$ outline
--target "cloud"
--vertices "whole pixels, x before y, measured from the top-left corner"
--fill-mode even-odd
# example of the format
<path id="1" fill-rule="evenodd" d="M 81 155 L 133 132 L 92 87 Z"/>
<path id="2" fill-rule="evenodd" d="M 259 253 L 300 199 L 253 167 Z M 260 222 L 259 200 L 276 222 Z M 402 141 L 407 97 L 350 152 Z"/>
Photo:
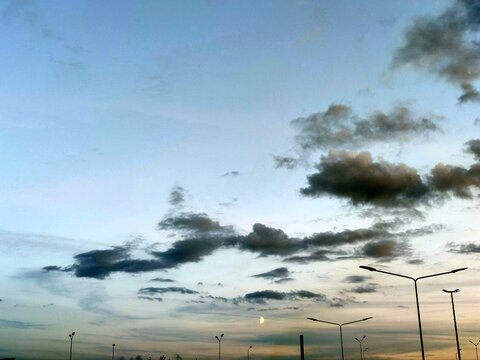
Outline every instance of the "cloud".
<path id="1" fill-rule="evenodd" d="M 360 275 L 351 275 L 344 278 L 343 282 L 348 283 L 361 283 L 365 282 L 372 277 Z"/>
<path id="2" fill-rule="evenodd" d="M 460 198 L 471 198 L 472 194 L 470 188 L 475 187 L 480 188 L 480 163 L 473 164 L 469 169 L 463 167 L 441 164 L 437 164 L 431 172 L 429 179 L 433 190 L 438 192 L 445 193 L 449 192 Z"/>
<path id="3" fill-rule="evenodd" d="M 150 280 L 152 282 L 169 282 L 167 283 L 175 282 L 175 280 L 167 278 L 155 278 Z"/>
<path id="4" fill-rule="evenodd" d="M 373 258 L 393 258 L 397 257 L 404 256 L 410 253 L 410 250 L 408 246 L 405 242 L 400 242 L 393 240 L 380 240 L 365 244 L 361 250 L 361 255 Z"/>
<path id="5" fill-rule="evenodd" d="M 226 177 L 236 177 L 240 176 L 240 173 L 237 171 L 230 171 L 225 173 L 221 176 Z"/>
<path id="6" fill-rule="evenodd" d="M 352 147 L 374 142 L 406 141 L 419 136 L 426 136 L 431 133 L 441 131 L 438 123 L 441 117 L 430 114 L 420 116 L 416 115 L 413 110 L 405 105 L 394 106 L 389 112 L 377 111 L 362 118 L 349 106 L 344 104 L 331 104 L 326 111 L 312 114 L 306 117 L 298 118 L 292 121 L 292 125 L 299 131 L 295 138 L 297 142 L 304 151 L 310 151 L 343 146 Z"/>
<path id="7" fill-rule="evenodd" d="M 272 300 L 282 301 L 287 300 L 312 299 L 325 302 L 327 301 L 326 295 L 319 293 L 315 293 L 305 290 L 293 291 L 287 292 L 283 292 L 271 290 L 264 290 L 245 294 L 243 298 L 246 302 L 264 305 L 267 304 L 267 301 Z"/>
<path id="8" fill-rule="evenodd" d="M 318 172 L 307 176 L 308 187 L 300 189 L 303 195 L 317 197 L 325 194 L 348 199 L 355 205 L 362 204 L 372 204 L 384 206 L 396 206 L 420 200 L 428 193 L 428 189 L 415 169 L 402 164 L 392 164 L 382 160 L 374 162 L 369 152 L 343 152 L 331 151 L 327 156 L 323 156 L 317 166 Z"/>
<path id="9" fill-rule="evenodd" d="M 294 281 L 294 279 L 290 277 L 284 277 L 286 278 L 282 278 L 274 281 L 274 283 L 279 284 L 283 284 L 289 282 Z"/>
<path id="10" fill-rule="evenodd" d="M 29 322 L 15 321 L 10 320 L 0 319 L 0 328 L 11 329 L 27 329 L 38 330 L 42 330 L 46 329 L 46 325 L 37 324 Z"/>
<path id="11" fill-rule="evenodd" d="M 32 0 L 7 0 L 1 13 L 3 21 L 9 22 L 12 21 L 18 21 L 24 24 L 24 25 L 37 32 L 45 38 L 56 40 L 61 40 L 63 38 L 42 22 L 38 15 L 36 1 Z"/>
<path id="12" fill-rule="evenodd" d="M 475 140 L 471 140 L 466 143 L 467 147 L 466 151 L 474 155 L 477 160 L 480 161 L 480 139 L 473 139 Z"/>
<path id="13" fill-rule="evenodd" d="M 449 251 L 454 253 L 461 254 L 480 254 L 480 244 L 479 244 L 471 242 L 469 243 L 462 244 L 450 243 L 448 244 L 449 248 Z"/>
<path id="14" fill-rule="evenodd" d="M 275 279 L 288 277 L 290 273 L 287 267 L 280 267 L 267 272 L 262 273 L 254 275 L 251 276 L 254 277 L 269 279 Z"/>
<path id="15" fill-rule="evenodd" d="M 480 77 L 480 44 L 474 40 L 480 26 L 480 2 L 476 0 L 455 0 L 452 5 L 439 15 L 435 17 L 425 17 L 416 19 L 406 32 L 404 44 L 394 53 L 392 65 L 394 69 L 404 65 L 408 65 L 447 81 L 461 88 L 463 92 L 457 100 L 461 103 L 472 101 L 480 101 L 479 92 L 473 87 L 473 82 Z"/>
<path id="16" fill-rule="evenodd" d="M 272 228 L 260 223 L 253 224 L 253 231 L 246 236 L 240 236 L 230 240 L 230 245 L 239 248 L 240 250 L 244 250 L 259 254 L 260 256 L 277 255 L 288 255 L 296 252 L 306 247 L 306 244 L 299 239 L 291 238 L 280 229 Z"/>
<path id="17" fill-rule="evenodd" d="M 169 196 L 169 204 L 174 207 L 176 208 L 180 208 L 184 206 L 185 200 L 185 189 L 180 186 L 176 186 L 172 188 L 172 189 Z"/>
<path id="18" fill-rule="evenodd" d="M 162 220 L 160 228 L 174 230 L 183 238 L 173 242 L 165 251 L 155 251 L 148 247 L 139 250 L 138 241 L 127 243 L 121 246 L 114 246 L 108 249 L 97 249 L 74 255 L 75 264 L 64 267 L 53 265 L 46 266 L 42 269 L 44 273 L 55 272 L 71 272 L 77 277 L 93 278 L 102 280 L 117 272 L 132 274 L 177 268 L 184 264 L 199 262 L 220 249 L 232 248 L 257 254 L 261 257 L 272 256 L 283 257 L 283 261 L 303 264 L 316 261 L 328 261 L 360 255 L 352 249 L 344 250 L 335 248 L 382 239 L 402 239 L 429 234 L 440 229 L 435 226 L 428 226 L 400 232 L 391 231 L 402 224 L 397 222 L 378 222 L 369 227 L 352 230 L 348 229 L 338 232 L 321 232 L 302 238 L 290 237 L 282 230 L 269 227 L 258 223 L 253 225 L 253 231 L 246 235 L 240 235 L 230 226 L 221 225 L 204 214 L 181 213 L 177 216 L 171 216 Z M 283 282 L 289 281 L 289 272 L 279 268 L 267 273 L 258 274 L 258 277 L 282 279 Z M 133 258 L 133 251 L 143 250 L 149 258 Z M 156 278 L 151 281 L 171 282 L 170 279 Z M 369 256 L 367 252 L 361 256 Z"/>
<path id="19" fill-rule="evenodd" d="M 299 165 L 299 160 L 293 157 L 276 155 L 272 155 L 274 163 L 275 168 L 285 168 L 291 170 L 295 168 Z"/>
<path id="20" fill-rule="evenodd" d="M 138 292 L 139 295 L 143 295 L 152 296 L 158 294 L 172 293 L 189 294 L 198 294 L 198 292 L 184 287 L 147 287 L 145 288 L 141 288 Z"/>
<path id="21" fill-rule="evenodd" d="M 163 298 L 159 297 L 142 296 L 138 296 L 138 299 L 146 300 L 150 301 L 154 301 L 161 302 L 163 301 Z"/>
<path id="22" fill-rule="evenodd" d="M 377 284 L 371 283 L 369 284 L 358 286 L 348 290 L 350 292 L 352 292 L 358 294 L 373 293 L 377 292 Z"/>
<path id="23" fill-rule="evenodd" d="M 158 230 L 171 230 L 196 233 L 210 233 L 214 232 L 216 233 L 223 232 L 223 233 L 232 231 L 231 227 L 225 227 L 220 225 L 219 222 L 212 220 L 207 214 L 201 213 L 182 213 L 172 216 L 167 216 L 158 223 Z"/>
<path id="24" fill-rule="evenodd" d="M 361 152 L 331 151 L 327 156 L 323 156 L 317 166 L 317 172 L 307 177 L 308 186 L 299 190 L 303 195 L 313 197 L 325 195 L 348 199 L 353 205 L 373 205 L 383 207 L 393 207 L 412 206 L 421 202 L 427 203 L 434 198 L 444 198 L 451 195 L 462 198 L 472 198 L 471 187 L 480 188 L 480 163 L 475 163 L 468 168 L 442 164 L 437 164 L 426 177 L 422 178 L 417 170 L 404 164 L 393 164 L 382 160 L 374 161 L 369 152 Z M 471 151 L 478 150 L 470 144 Z"/>

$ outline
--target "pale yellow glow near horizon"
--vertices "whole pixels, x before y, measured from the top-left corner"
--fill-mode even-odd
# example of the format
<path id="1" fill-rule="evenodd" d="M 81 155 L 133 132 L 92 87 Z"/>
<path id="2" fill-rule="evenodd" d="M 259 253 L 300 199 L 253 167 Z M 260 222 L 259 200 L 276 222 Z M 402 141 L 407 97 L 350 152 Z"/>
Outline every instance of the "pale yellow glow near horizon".
<path id="1" fill-rule="evenodd" d="M 262 316 L 260 316 L 259 321 L 260 324 L 263 324 L 265 322 L 265 318 Z"/>

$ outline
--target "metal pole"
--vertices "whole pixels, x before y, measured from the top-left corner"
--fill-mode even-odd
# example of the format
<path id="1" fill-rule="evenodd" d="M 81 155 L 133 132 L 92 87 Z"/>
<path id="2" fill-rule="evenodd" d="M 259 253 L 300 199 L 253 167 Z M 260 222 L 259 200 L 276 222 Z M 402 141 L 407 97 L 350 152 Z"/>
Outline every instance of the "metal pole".
<path id="1" fill-rule="evenodd" d="M 70 336 L 71 343 L 70 346 L 70 354 L 69 359 L 72 360 L 72 354 L 73 340 L 73 336 Z"/>
<path id="2" fill-rule="evenodd" d="M 221 340 L 219 340 L 219 350 L 218 359 L 221 360 Z"/>
<path id="3" fill-rule="evenodd" d="M 301 360 L 304 360 L 304 339 L 303 335 L 300 335 L 300 352 Z"/>
<path id="4" fill-rule="evenodd" d="M 451 300 L 453 313 L 454 323 L 456 338 L 457 348 L 458 356 L 458 360 L 461 360 L 461 355 L 460 351 L 461 351 L 459 343 L 457 326 L 456 319 L 455 309 L 453 296 L 453 292 L 450 293 L 451 297 Z"/>
<path id="5" fill-rule="evenodd" d="M 417 279 L 414 279 L 415 291 L 416 301 L 418 318 L 419 328 L 420 339 L 421 345 L 422 360 L 425 360 L 424 345 L 423 341 L 423 337 L 421 321 L 420 311 L 418 294 L 417 283 Z"/>
<path id="6" fill-rule="evenodd" d="M 343 341 L 343 334 L 342 329 L 343 325 L 339 325 L 340 329 L 340 334 L 341 344 L 341 348 L 342 360 L 344 360 L 344 356 Z"/>
<path id="7" fill-rule="evenodd" d="M 114 360 L 115 348 L 115 344 L 112 344 L 112 360 Z"/>

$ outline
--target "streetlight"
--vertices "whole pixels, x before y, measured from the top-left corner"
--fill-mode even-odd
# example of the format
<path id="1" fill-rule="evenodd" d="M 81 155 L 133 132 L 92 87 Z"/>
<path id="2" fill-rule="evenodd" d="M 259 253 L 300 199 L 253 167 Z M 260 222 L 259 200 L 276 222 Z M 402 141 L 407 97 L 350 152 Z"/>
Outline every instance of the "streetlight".
<path id="1" fill-rule="evenodd" d="M 474 343 L 470 340 L 469 341 L 470 343 L 475 346 L 476 350 L 476 359 L 478 360 L 478 348 L 477 348 L 480 343 L 480 339 L 476 344 Z"/>
<path id="2" fill-rule="evenodd" d="M 250 345 L 250 346 L 247 351 L 247 360 L 250 360 L 249 352 L 252 347 L 253 349 L 253 345 Z"/>
<path id="3" fill-rule="evenodd" d="M 72 333 L 68 335 L 70 339 L 70 355 L 69 359 L 71 360 L 72 358 L 72 354 L 73 342 L 73 338 L 75 334 L 74 330 Z"/>
<path id="4" fill-rule="evenodd" d="M 362 319 L 341 324 L 317 319 L 313 318 L 307 317 L 308 320 L 310 320 L 318 322 L 325 323 L 333 325 L 339 326 L 340 333 L 341 347 L 342 360 L 344 360 L 343 338 L 343 334 L 342 329 L 344 325 L 346 325 L 361 322 L 371 319 L 373 318 L 371 317 L 369 317 Z"/>
<path id="5" fill-rule="evenodd" d="M 365 360 L 365 353 L 369 348 L 368 347 L 364 349 L 363 352 L 363 360 Z"/>
<path id="6" fill-rule="evenodd" d="M 355 337 L 354 339 L 358 342 L 359 342 L 360 350 L 360 360 L 363 360 L 363 354 L 362 343 L 366 337 L 365 334 L 360 341 L 359 339 Z"/>
<path id="7" fill-rule="evenodd" d="M 421 346 L 422 360 L 425 360 L 425 354 L 424 349 L 422 329 L 418 295 L 417 282 L 419 280 L 432 277 L 443 275 L 454 273 L 468 269 L 467 267 L 463 268 L 456 269 L 446 272 L 428 275 L 415 278 L 408 276 L 385 271 L 376 269 L 372 267 L 366 266 L 360 266 L 360 268 L 374 272 L 377 272 L 408 279 L 412 280 L 414 283 L 416 300 L 419 329 L 420 341 Z"/>
<path id="8" fill-rule="evenodd" d="M 114 360 L 115 348 L 115 344 L 112 344 L 112 360 Z"/>
<path id="9" fill-rule="evenodd" d="M 451 291 L 443 289 L 442 289 L 445 293 L 449 293 L 451 297 L 452 308 L 453 314 L 454 323 L 456 339 L 457 349 L 458 356 L 458 360 L 461 360 L 461 355 L 460 351 L 461 351 L 459 343 L 457 326 L 456 319 L 456 317 L 454 303 L 453 293 L 459 292 L 461 290 L 457 289 Z"/>
<path id="10" fill-rule="evenodd" d="M 215 336 L 215 337 L 218 341 L 219 348 L 218 351 L 218 360 L 222 359 L 221 358 L 221 339 L 222 339 L 224 335 L 223 333 L 219 336 L 221 337 Z"/>

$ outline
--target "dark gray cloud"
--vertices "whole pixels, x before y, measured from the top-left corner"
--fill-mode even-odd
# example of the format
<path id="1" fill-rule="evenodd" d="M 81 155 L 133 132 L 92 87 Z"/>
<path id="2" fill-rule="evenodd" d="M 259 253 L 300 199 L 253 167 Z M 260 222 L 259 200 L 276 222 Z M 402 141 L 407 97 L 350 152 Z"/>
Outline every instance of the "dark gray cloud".
<path id="1" fill-rule="evenodd" d="M 351 275 L 344 278 L 343 282 L 348 283 L 363 283 L 372 277 L 360 275 Z"/>
<path id="2" fill-rule="evenodd" d="M 159 294 L 171 293 L 190 294 L 198 294 L 198 292 L 184 287 L 145 287 L 147 288 L 143 288 L 139 289 L 138 294 L 140 295 L 151 296 Z"/>
<path id="3" fill-rule="evenodd" d="M 404 256 L 410 254 L 410 250 L 407 244 L 404 242 L 392 240 L 380 240 L 367 243 L 362 247 L 360 255 L 366 256 L 372 258 L 376 258 L 389 259 Z"/>
<path id="4" fill-rule="evenodd" d="M 216 233 L 221 232 L 223 233 L 232 231 L 231 227 L 220 226 L 220 223 L 210 218 L 207 214 L 201 213 L 182 213 L 169 216 L 167 216 L 158 223 L 158 230 L 170 230 L 197 233 L 210 233 L 214 232 Z"/>
<path id="5" fill-rule="evenodd" d="M 277 280 L 274 281 L 274 283 L 279 284 L 283 284 L 289 282 L 294 281 L 294 278 L 288 277 L 284 277 L 286 278 L 281 278 Z"/>
<path id="6" fill-rule="evenodd" d="M 476 139 L 468 141 L 465 145 L 467 146 L 467 147 L 466 151 L 474 155 L 477 160 L 480 161 L 480 139 Z"/>
<path id="7" fill-rule="evenodd" d="M 285 168 L 291 170 L 295 168 L 300 164 L 299 160 L 293 157 L 276 155 L 272 155 L 274 163 L 275 168 Z"/>
<path id="8" fill-rule="evenodd" d="M 234 231 L 232 227 L 221 225 L 204 214 L 182 214 L 171 216 L 161 222 L 161 229 L 176 230 L 183 238 L 175 241 L 165 251 L 156 251 L 149 248 L 139 249 L 144 251 L 149 258 L 133 258 L 133 252 L 139 245 L 131 242 L 121 246 L 115 246 L 108 249 L 93 250 L 75 255 L 73 265 L 63 267 L 52 265 L 43 267 L 43 272 L 71 272 L 77 277 L 104 279 L 117 272 L 130 273 L 138 273 L 172 269 L 188 263 L 200 262 L 206 257 L 221 249 L 233 248 L 254 253 L 260 256 L 280 256 L 285 262 L 304 263 L 319 261 L 330 261 L 359 255 L 351 249 L 345 250 L 335 248 L 348 245 L 354 245 L 371 241 L 391 239 L 402 239 L 429 234 L 440 229 L 434 226 L 430 226 L 399 232 L 391 231 L 399 225 L 394 222 L 377 222 L 370 227 L 352 230 L 348 229 L 338 232 L 328 232 L 318 233 L 302 238 L 290 237 L 280 229 L 276 229 L 258 223 L 253 226 L 253 231 L 246 235 L 240 235 Z M 285 282 L 290 280 L 287 268 L 279 268 L 257 276 L 266 278 L 281 279 Z M 171 282 L 171 279 L 157 278 L 151 281 Z M 369 256 L 370 252 L 364 252 L 362 256 Z"/>
<path id="9" fill-rule="evenodd" d="M 451 252 L 459 254 L 480 254 L 480 243 L 476 243 L 470 242 L 471 243 L 460 244 L 452 243 L 448 244 L 449 250 Z"/>
<path id="10" fill-rule="evenodd" d="M 175 282 L 175 280 L 167 278 L 154 278 L 149 281 L 154 282 L 165 282 L 170 283 Z"/>
<path id="11" fill-rule="evenodd" d="M 184 188 L 180 186 L 176 186 L 172 188 L 172 189 L 169 196 L 169 204 L 173 206 L 174 207 L 179 208 L 183 206 L 185 202 L 185 192 L 186 192 Z"/>
<path id="12" fill-rule="evenodd" d="M 287 267 L 280 267 L 267 272 L 262 273 L 254 275 L 251 276 L 254 277 L 269 279 L 275 279 L 288 277 L 290 273 Z"/>
<path id="13" fill-rule="evenodd" d="M 305 264 L 313 262 L 333 261 L 336 258 L 328 255 L 345 255 L 348 253 L 341 251 L 322 250 L 317 250 L 307 255 L 296 255 L 287 257 L 282 261 L 301 264 Z"/>
<path id="14" fill-rule="evenodd" d="M 441 118 L 431 114 L 420 116 L 416 115 L 413 110 L 405 105 L 394 106 L 389 112 L 375 111 L 362 119 L 350 106 L 343 104 L 331 104 L 326 111 L 312 114 L 306 117 L 298 118 L 292 121 L 292 125 L 299 130 L 295 139 L 302 149 L 306 151 L 346 146 L 350 147 L 372 142 L 397 141 L 405 141 L 420 135 L 426 136 L 431 133 L 441 131 L 438 123 Z"/>
<path id="15" fill-rule="evenodd" d="M 279 301 L 290 300 L 294 301 L 295 300 L 307 299 L 325 302 L 329 301 L 325 295 L 320 293 L 316 293 L 305 290 L 292 291 L 288 292 L 283 292 L 271 290 L 263 290 L 245 294 L 243 298 L 246 302 L 264 305 L 270 300 L 275 300 Z"/>
<path id="16" fill-rule="evenodd" d="M 377 284 L 371 283 L 369 284 L 361 285 L 348 290 L 350 292 L 352 292 L 358 294 L 374 293 L 377 292 Z"/>
<path id="17" fill-rule="evenodd" d="M 259 254 L 260 256 L 277 255 L 289 255 L 307 247 L 305 243 L 299 239 L 291 238 L 280 229 L 272 228 L 260 223 L 253 224 L 253 231 L 246 236 L 241 236 L 234 239 L 230 242 L 231 246 L 235 246 L 241 250 L 244 250 Z"/>
<path id="18" fill-rule="evenodd" d="M 404 164 L 393 164 L 382 160 L 374 161 L 368 152 L 358 152 L 332 151 L 327 156 L 323 156 L 317 166 L 318 172 L 307 176 L 308 186 L 300 190 L 303 195 L 314 197 L 325 195 L 348 199 L 354 205 L 363 205 L 367 204 L 385 207 L 400 207 L 411 206 L 421 202 L 426 203 L 435 198 L 444 198 L 452 195 L 461 198 L 472 198 L 471 189 L 480 187 L 480 163 L 475 163 L 468 168 L 457 166 L 438 164 L 433 168 L 428 176 L 422 178 L 415 169 Z M 477 151 L 474 147 L 469 151 Z"/>
<path id="19" fill-rule="evenodd" d="M 480 163 L 476 163 L 467 168 L 456 166 L 442 164 L 438 164 L 433 168 L 429 177 L 429 181 L 433 191 L 444 193 L 450 193 L 457 197 L 464 198 L 472 198 L 471 188 L 473 187 L 480 188 Z"/>
<path id="20" fill-rule="evenodd" d="M 308 186 L 300 190 L 303 195 L 316 197 L 323 195 L 329 195 L 349 199 L 354 205 L 361 204 L 372 204 L 384 206 L 396 206 L 420 200 L 428 193 L 428 186 L 424 184 L 416 169 L 407 166 L 403 164 L 392 164 L 382 160 L 374 162 L 369 152 L 341 152 L 331 151 L 328 155 L 321 158 L 321 162 L 317 166 L 318 172 L 308 176 Z"/>
<path id="21" fill-rule="evenodd" d="M 452 5 L 439 15 L 435 17 L 425 17 L 416 19 L 407 30 L 404 43 L 396 52 L 393 58 L 393 68 L 405 65 L 409 65 L 445 80 L 460 87 L 463 92 L 458 99 L 460 103 L 470 101 L 480 101 L 479 92 L 473 87 L 473 82 L 480 77 L 480 46 L 475 37 L 480 27 L 480 0 L 457 0 L 452 2 Z"/>
<path id="22" fill-rule="evenodd" d="M 143 296 L 138 296 L 138 299 L 146 300 L 150 301 L 154 302 L 152 301 L 162 302 L 163 300 L 163 298 L 159 297 Z"/>

